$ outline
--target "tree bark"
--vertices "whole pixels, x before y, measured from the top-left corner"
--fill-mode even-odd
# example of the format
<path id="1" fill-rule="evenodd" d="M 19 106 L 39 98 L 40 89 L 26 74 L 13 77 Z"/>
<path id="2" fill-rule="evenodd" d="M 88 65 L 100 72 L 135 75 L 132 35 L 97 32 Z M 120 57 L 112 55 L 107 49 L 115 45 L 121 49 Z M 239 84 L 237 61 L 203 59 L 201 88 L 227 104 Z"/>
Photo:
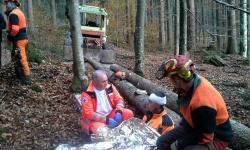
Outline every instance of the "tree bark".
<path id="1" fill-rule="evenodd" d="M 160 31 L 159 29 L 160 33 L 159 35 L 160 35 L 159 39 L 161 47 L 161 50 L 164 50 L 166 42 L 166 40 L 165 35 L 166 37 L 165 30 L 165 18 L 164 20 L 165 16 L 164 18 L 165 15 L 164 10 L 165 4 L 164 0 L 160 0 L 160 4 L 159 2 L 160 8 Z"/>
<path id="2" fill-rule="evenodd" d="M 131 11 L 129 5 L 129 0 L 124 1 L 126 2 L 126 9 L 125 7 L 126 13 L 126 27 L 127 31 L 126 36 L 126 41 L 131 48 L 132 44 L 131 46 L 132 41 L 131 36 L 132 38 L 131 31 L 132 31 L 130 21 L 131 23 L 130 18 L 131 20 L 130 11 Z"/>
<path id="3" fill-rule="evenodd" d="M 28 0 L 28 7 L 29 21 L 29 28 L 32 32 L 33 30 L 33 24 L 34 20 L 33 13 L 33 7 L 32 0 Z"/>
<path id="4" fill-rule="evenodd" d="M 236 54 L 237 52 L 237 41 L 236 36 L 237 38 L 236 27 L 236 17 L 235 10 L 233 9 L 229 9 L 228 12 L 228 38 L 227 53 L 230 54 Z M 233 5 L 235 4 L 235 0 L 228 0 L 228 3 Z"/>
<path id="5" fill-rule="evenodd" d="M 85 73 L 84 59 L 84 55 L 83 50 L 81 46 L 83 43 L 83 41 L 80 29 L 80 13 L 78 7 L 79 9 L 79 1 L 77 0 L 67 0 L 67 7 L 66 13 L 67 13 L 70 24 L 71 33 L 72 39 L 73 59 L 73 69 L 74 73 L 73 82 L 71 86 L 71 90 L 74 92 L 80 92 L 86 87 L 88 83 L 88 79 Z"/>
<path id="6" fill-rule="evenodd" d="M 247 14 L 244 12 L 240 12 L 240 47 L 239 45 L 240 51 L 240 55 L 243 57 L 247 58 L 247 32 L 248 32 L 247 29 Z M 247 0 L 240 0 L 240 4 L 242 9 L 246 10 L 247 8 Z"/>
<path id="7" fill-rule="evenodd" d="M 175 0 L 175 55 L 179 55 L 179 51 L 180 47 L 179 48 L 180 40 L 180 2 L 179 0 Z"/>
<path id="8" fill-rule="evenodd" d="M 174 6 L 171 6 L 171 1 L 169 0 L 167 2 L 167 14 L 168 22 L 167 20 L 168 26 L 168 40 L 169 48 L 172 49 L 174 44 L 173 42 L 174 38 L 173 33 L 173 26 L 172 11 L 173 10 L 172 7 Z"/>
<path id="9" fill-rule="evenodd" d="M 168 98 L 168 102 L 166 106 L 166 107 L 170 108 L 176 112 L 178 112 L 178 108 L 176 104 L 177 96 L 176 94 L 168 90 L 166 90 L 162 87 L 153 83 L 149 80 L 142 77 L 120 66 L 116 64 L 112 65 L 111 64 L 110 69 L 115 72 L 116 72 L 120 70 L 124 71 L 126 73 L 126 77 L 125 79 L 127 80 L 138 88 L 144 90 L 146 90 L 150 95 L 153 91 L 158 90 L 156 91 L 161 91 L 165 93 L 167 100 Z"/>
<path id="10" fill-rule="evenodd" d="M 196 46 L 195 41 L 196 43 L 195 37 L 196 39 L 195 32 L 195 9 L 194 0 L 187 0 L 187 6 L 188 10 L 187 15 L 188 13 L 187 18 L 187 51 L 191 51 L 191 50 L 195 51 L 195 44 Z"/>
<path id="11" fill-rule="evenodd" d="M 250 65 L 250 15 L 247 16 L 248 18 L 247 17 L 248 21 L 248 32 L 247 33 L 248 37 L 247 40 L 248 38 L 247 45 L 247 53 L 248 57 L 247 55 L 248 59 L 248 65 Z M 249 9 L 250 6 L 250 0 L 247 1 L 248 7 Z"/>
<path id="12" fill-rule="evenodd" d="M 187 49 L 186 45 L 187 47 L 186 43 L 187 45 L 187 20 L 186 5 L 186 0 L 180 0 L 180 41 L 179 45 L 180 43 L 179 50 L 180 48 L 179 53 L 179 54 L 184 55 L 186 54 Z"/>
<path id="13" fill-rule="evenodd" d="M 139 75 L 143 76 L 144 74 L 144 30 L 145 8 L 145 4 L 146 6 L 145 0 L 137 0 L 137 7 L 136 20 L 136 24 L 134 37 L 134 41 L 135 59 L 135 64 L 134 71 Z"/>
<path id="14" fill-rule="evenodd" d="M 52 11 L 51 9 L 52 15 L 52 22 L 54 27 L 56 27 L 57 23 L 56 18 L 57 20 L 56 15 L 56 7 L 55 0 L 51 0 L 51 7 Z"/>
<path id="15" fill-rule="evenodd" d="M 220 21 L 222 16 L 221 13 L 220 9 L 220 5 L 218 4 L 216 4 L 216 26 L 217 30 L 216 28 L 216 34 L 220 35 L 220 29 L 222 26 L 221 25 L 221 21 Z M 217 50 L 220 50 L 222 47 L 222 41 L 220 36 L 217 36 L 217 43 L 216 44 Z"/>
<path id="16" fill-rule="evenodd" d="M 86 22 L 85 17 L 86 19 L 85 14 L 85 13 L 80 13 L 81 19 L 81 25 L 85 25 Z M 80 3 L 80 5 L 85 5 L 86 4 L 86 0 L 81 0 Z"/>

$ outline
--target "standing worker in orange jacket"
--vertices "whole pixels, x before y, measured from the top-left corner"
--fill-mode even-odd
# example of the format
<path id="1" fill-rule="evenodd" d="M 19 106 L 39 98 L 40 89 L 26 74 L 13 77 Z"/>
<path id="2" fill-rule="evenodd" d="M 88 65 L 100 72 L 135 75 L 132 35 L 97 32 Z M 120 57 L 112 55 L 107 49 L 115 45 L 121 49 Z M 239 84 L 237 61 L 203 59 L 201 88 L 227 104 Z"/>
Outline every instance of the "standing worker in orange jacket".
<path id="1" fill-rule="evenodd" d="M 167 100 L 165 94 L 161 92 L 157 91 L 153 92 L 155 93 L 150 94 L 147 105 L 147 111 L 143 118 L 143 121 L 149 126 L 157 131 L 158 133 L 163 134 L 167 133 L 173 129 L 174 127 L 174 123 L 171 117 L 169 116 L 164 108 L 164 106 L 167 102 Z"/>
<path id="2" fill-rule="evenodd" d="M 30 70 L 27 59 L 26 50 L 26 46 L 28 42 L 27 33 L 26 19 L 24 14 L 19 8 L 20 4 L 20 0 L 5 0 L 6 8 L 6 15 L 8 16 L 7 25 L 8 40 L 12 42 L 13 46 L 12 53 L 11 53 L 13 61 L 14 61 L 16 74 L 19 79 L 25 84 L 31 84 L 30 75 Z"/>
<path id="3" fill-rule="evenodd" d="M 85 133 L 96 133 L 99 128 L 106 126 L 113 128 L 117 126 L 124 120 L 126 120 L 133 117 L 133 112 L 130 110 L 125 108 L 123 99 L 120 95 L 114 85 L 108 84 L 108 78 L 105 72 L 101 70 L 98 70 L 93 73 L 92 80 L 89 84 L 89 85 L 86 91 L 81 94 L 82 116 L 82 128 Z"/>
<path id="4" fill-rule="evenodd" d="M 164 77 L 170 77 L 171 81 L 177 89 L 178 94 L 178 98 L 177 102 L 182 118 L 180 124 L 174 129 L 168 133 L 163 135 L 158 138 L 157 143 L 158 150 L 200 150 L 225 150 L 232 138 L 233 134 L 226 106 L 222 96 L 206 79 L 194 73 L 194 66 L 191 60 L 185 56 L 180 55 L 175 58 L 163 63 L 161 67 L 158 71 L 158 79 L 162 79 Z"/>

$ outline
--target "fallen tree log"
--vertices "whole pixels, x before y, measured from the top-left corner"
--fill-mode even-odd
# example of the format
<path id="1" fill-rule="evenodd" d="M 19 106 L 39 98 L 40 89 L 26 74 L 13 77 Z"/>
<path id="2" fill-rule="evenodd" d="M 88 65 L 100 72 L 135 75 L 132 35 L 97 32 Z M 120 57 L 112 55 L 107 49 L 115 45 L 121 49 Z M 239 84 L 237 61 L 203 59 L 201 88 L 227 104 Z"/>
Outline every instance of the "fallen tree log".
<path id="1" fill-rule="evenodd" d="M 162 87 L 161 87 L 142 77 L 118 65 L 114 64 L 110 66 L 110 69 L 115 72 L 118 71 L 123 71 L 127 74 L 126 75 L 125 79 L 130 82 L 138 88 L 146 90 L 148 93 L 152 93 L 152 92 L 154 89 L 159 90 L 163 92 L 167 95 L 168 103 L 166 106 L 172 110 L 176 111 L 174 112 L 179 112 L 178 107 L 176 103 L 177 96 L 175 93 L 168 91 Z M 232 119 L 230 119 L 231 124 L 233 129 L 234 135 L 233 141 L 230 143 L 230 147 L 231 147 L 236 150 L 240 150 L 250 148 L 250 144 L 249 140 L 250 134 L 250 129 L 246 126 Z"/>
<path id="2" fill-rule="evenodd" d="M 140 89 L 145 90 L 150 94 L 154 91 L 156 90 L 165 93 L 167 100 L 167 102 L 166 107 L 167 107 L 172 110 L 178 113 L 178 108 L 176 104 L 177 96 L 178 95 L 173 92 L 169 91 L 160 86 L 153 83 L 149 80 L 142 77 L 120 66 L 116 64 L 114 64 L 110 66 L 110 70 L 114 71 L 115 72 L 120 71 L 124 71 L 126 74 L 125 79 L 131 83 L 135 86 Z"/>

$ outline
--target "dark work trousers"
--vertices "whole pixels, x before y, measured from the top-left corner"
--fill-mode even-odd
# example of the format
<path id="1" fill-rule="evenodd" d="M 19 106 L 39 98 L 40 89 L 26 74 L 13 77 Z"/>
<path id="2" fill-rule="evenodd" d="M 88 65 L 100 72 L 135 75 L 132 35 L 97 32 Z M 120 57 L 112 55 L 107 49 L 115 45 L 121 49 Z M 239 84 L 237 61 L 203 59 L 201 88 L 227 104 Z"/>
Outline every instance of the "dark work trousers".
<path id="1" fill-rule="evenodd" d="M 190 128 L 187 127 L 183 125 L 182 125 L 177 126 L 177 127 L 166 134 L 160 136 L 157 141 L 157 150 L 171 150 L 171 147 L 170 149 L 171 144 L 175 142 L 175 141 L 181 137 L 186 135 L 190 132 Z M 190 145 L 184 148 L 184 150 L 225 150 L 229 143 L 216 139 L 210 143 L 206 145 Z"/>

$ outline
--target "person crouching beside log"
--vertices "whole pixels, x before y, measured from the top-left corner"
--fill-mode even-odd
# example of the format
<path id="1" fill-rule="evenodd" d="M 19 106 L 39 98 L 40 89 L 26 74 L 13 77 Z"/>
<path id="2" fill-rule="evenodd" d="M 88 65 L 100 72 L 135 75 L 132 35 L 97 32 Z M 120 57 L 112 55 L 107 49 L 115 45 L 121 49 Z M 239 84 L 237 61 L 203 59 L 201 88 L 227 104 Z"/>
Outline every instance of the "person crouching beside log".
<path id="1" fill-rule="evenodd" d="M 174 123 L 171 117 L 169 116 L 164 108 L 164 106 L 166 103 L 167 102 L 165 94 L 157 91 L 149 95 L 147 106 L 146 106 L 148 111 L 146 113 L 143 117 L 143 121 L 149 126 L 157 131 L 158 133 L 163 134 L 167 133 L 170 131 L 174 128 Z"/>
<path id="2" fill-rule="evenodd" d="M 180 124 L 168 133 L 160 136 L 157 141 L 157 146 L 158 150 L 203 150 L 225 150 L 232 138 L 233 134 L 226 106 L 222 96 L 212 85 L 211 83 L 204 78 L 194 73 L 194 66 L 191 60 L 187 57 L 183 55 L 179 55 L 174 59 L 170 59 L 169 61 L 162 63 L 162 65 L 158 71 L 158 75 L 162 74 L 156 78 L 161 79 L 164 77 L 170 77 L 171 81 L 177 90 L 178 98 L 177 102 L 182 118 Z"/>
<path id="3" fill-rule="evenodd" d="M 132 111 L 128 109 L 124 108 L 124 103 L 123 98 L 122 98 L 114 85 L 108 84 L 108 78 L 105 72 L 101 70 L 96 70 L 93 74 L 92 76 L 92 80 L 89 84 L 87 90 L 81 94 L 82 112 L 82 128 L 84 132 L 89 134 L 96 133 L 99 128 L 106 126 L 113 128 L 117 126 L 123 121 L 131 118 L 134 116 Z"/>

